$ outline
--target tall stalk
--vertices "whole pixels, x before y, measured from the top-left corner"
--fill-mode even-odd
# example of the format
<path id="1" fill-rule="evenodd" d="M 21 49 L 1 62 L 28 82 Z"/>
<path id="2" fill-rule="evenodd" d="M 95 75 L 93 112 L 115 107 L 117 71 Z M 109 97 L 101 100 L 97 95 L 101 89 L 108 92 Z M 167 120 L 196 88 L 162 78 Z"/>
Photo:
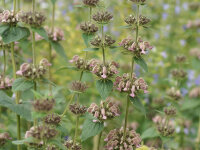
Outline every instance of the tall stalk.
<path id="1" fill-rule="evenodd" d="M 5 7 L 5 0 L 2 0 L 2 5 L 4 9 Z"/>
<path id="2" fill-rule="evenodd" d="M 103 44 L 102 46 L 102 51 L 103 59 L 103 63 L 104 67 L 106 62 L 105 61 L 105 48 Z M 104 40 L 104 28 L 103 24 L 101 28 L 102 36 L 102 43 Z"/>
<path id="3" fill-rule="evenodd" d="M 100 145 L 101 137 L 103 132 L 102 130 L 98 136 L 98 137 L 97 150 L 100 150 Z"/>
<path id="4" fill-rule="evenodd" d="M 79 116 L 77 116 L 76 119 L 76 125 L 74 137 L 73 142 L 74 146 L 76 143 L 78 133 L 79 123 Z"/>
<path id="5" fill-rule="evenodd" d="M 124 129 L 123 134 L 123 140 L 127 139 L 126 138 L 126 133 L 128 121 L 129 106 L 130 101 L 129 103 L 130 99 L 129 101 L 129 93 L 127 96 L 126 110 L 125 117 Z M 135 38 L 136 42 L 137 47 L 138 46 L 138 42 L 139 28 L 139 5 L 137 5 L 137 9 L 136 16 L 137 20 L 136 29 L 136 38 L 135 36 L 136 40 Z M 134 69 L 134 57 L 132 57 L 131 70 L 131 79 L 132 81 L 132 77 Z"/>

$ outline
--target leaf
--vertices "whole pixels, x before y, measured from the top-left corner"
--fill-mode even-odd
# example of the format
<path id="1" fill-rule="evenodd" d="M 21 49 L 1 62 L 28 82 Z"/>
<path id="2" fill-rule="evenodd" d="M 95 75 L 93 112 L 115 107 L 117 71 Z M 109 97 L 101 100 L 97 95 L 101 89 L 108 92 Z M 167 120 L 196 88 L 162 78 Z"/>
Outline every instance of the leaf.
<path id="1" fill-rule="evenodd" d="M 139 97 L 134 97 L 134 98 L 130 96 L 129 97 L 130 99 L 135 108 L 139 111 L 143 113 L 143 115 L 147 116 L 146 115 L 146 111 L 144 106 L 140 100 Z"/>
<path id="2" fill-rule="evenodd" d="M 182 103 L 181 110 L 193 109 L 198 107 L 199 105 L 200 107 L 200 101 L 196 99 L 190 99 L 188 100 L 189 99 L 186 100 Z"/>
<path id="3" fill-rule="evenodd" d="M 44 78 L 42 77 L 41 79 L 43 83 L 49 84 L 55 87 L 56 87 L 56 84 L 49 80 L 50 79 Z"/>
<path id="4" fill-rule="evenodd" d="M 28 104 L 15 104 L 13 100 L 11 100 L 13 99 L 9 97 L 2 91 L 0 91 L 0 105 L 4 107 L 8 108 L 25 119 L 29 121 L 32 121 L 31 112 L 30 108 L 32 107 Z"/>
<path id="5" fill-rule="evenodd" d="M 47 115 L 46 113 L 38 112 L 33 111 L 32 113 L 31 111 L 32 118 L 36 119 L 43 118 Z"/>
<path id="6" fill-rule="evenodd" d="M 57 0 L 51 0 L 52 4 L 55 4 Z"/>
<path id="7" fill-rule="evenodd" d="M 135 57 L 133 58 L 136 63 L 140 66 L 142 67 L 145 72 L 148 72 L 148 67 L 145 61 L 142 57 Z"/>
<path id="8" fill-rule="evenodd" d="M 110 80 L 98 80 L 96 83 L 96 87 L 102 98 L 105 99 L 108 97 L 112 90 L 113 86 L 113 82 Z"/>
<path id="9" fill-rule="evenodd" d="M 84 33 L 83 32 L 82 37 L 86 46 L 87 47 L 91 46 L 89 44 L 90 40 L 94 37 L 94 34 L 90 34 Z"/>
<path id="10" fill-rule="evenodd" d="M 66 148 L 60 141 L 62 140 L 60 139 L 61 140 L 57 139 L 50 139 L 48 142 L 53 144 L 57 146 L 58 148 L 59 146 L 59 150 L 66 150 Z"/>
<path id="11" fill-rule="evenodd" d="M 28 80 L 24 78 L 19 78 L 15 80 L 12 86 L 12 90 L 13 92 L 20 91 L 25 91 L 33 87 L 34 86 L 34 82 L 30 80 Z"/>
<path id="12" fill-rule="evenodd" d="M 12 140 L 12 144 L 17 145 L 22 145 L 26 143 L 29 143 L 33 141 L 33 138 L 31 137 L 21 140 L 13 141 Z"/>
<path id="13" fill-rule="evenodd" d="M 64 49 L 60 43 L 51 41 L 51 45 L 56 52 L 67 61 L 68 60 L 66 55 Z"/>
<path id="14" fill-rule="evenodd" d="M 87 48 L 83 49 L 83 51 L 98 51 L 100 49 L 98 48 Z"/>
<path id="15" fill-rule="evenodd" d="M 6 44 L 8 44 L 12 42 L 18 41 L 24 38 L 29 36 L 30 34 L 29 30 L 27 28 L 23 27 L 11 27 L 5 31 L 2 35 L 3 42 Z"/>
<path id="16" fill-rule="evenodd" d="M 66 70 L 70 69 L 68 70 L 76 70 L 76 71 L 80 70 L 73 66 L 65 66 L 60 68 L 55 72 L 59 71 Z"/>
<path id="17" fill-rule="evenodd" d="M 5 31 L 9 29 L 9 25 L 5 25 L 4 24 L 0 25 L 0 35 L 2 35 Z"/>
<path id="18" fill-rule="evenodd" d="M 36 32 L 37 33 L 46 40 L 48 41 L 49 39 L 48 40 L 48 35 L 45 29 L 42 27 L 39 28 L 31 27 L 32 31 Z"/>
<path id="19" fill-rule="evenodd" d="M 119 46 L 111 46 L 108 48 L 113 49 L 119 48 Z"/>
<path id="20" fill-rule="evenodd" d="M 81 140 L 84 141 L 91 137 L 98 135 L 103 129 L 104 128 L 104 124 L 100 122 L 94 122 L 92 121 L 97 118 L 92 117 L 94 116 L 89 115 L 85 118 L 87 119 L 84 121 L 81 137 Z"/>
<path id="21" fill-rule="evenodd" d="M 157 131 L 154 127 L 150 127 L 152 128 L 149 128 L 142 133 L 141 137 L 143 140 L 149 138 L 153 138 L 159 136 L 158 132 Z"/>

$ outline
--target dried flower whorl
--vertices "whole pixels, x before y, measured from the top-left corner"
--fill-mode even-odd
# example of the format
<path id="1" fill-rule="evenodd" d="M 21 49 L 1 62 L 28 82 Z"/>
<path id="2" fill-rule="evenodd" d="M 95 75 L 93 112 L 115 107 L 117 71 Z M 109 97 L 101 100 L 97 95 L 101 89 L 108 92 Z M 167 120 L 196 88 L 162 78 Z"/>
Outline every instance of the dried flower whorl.
<path id="1" fill-rule="evenodd" d="M 196 48 L 194 48 L 190 50 L 190 55 L 194 57 L 195 57 L 200 60 L 200 49 Z"/>
<path id="2" fill-rule="evenodd" d="M 171 72 L 171 73 L 174 78 L 178 78 L 181 79 L 186 78 L 187 74 L 187 72 L 186 72 L 182 69 L 173 69 Z"/>
<path id="3" fill-rule="evenodd" d="M 104 47 L 102 46 L 107 47 L 111 47 L 116 41 L 114 39 L 113 40 L 111 36 L 107 35 L 105 35 L 104 40 L 103 42 L 101 38 L 99 37 L 101 36 L 95 36 L 95 38 L 91 41 L 91 45 L 95 46 L 96 47 Z"/>
<path id="4" fill-rule="evenodd" d="M 47 146 L 46 150 L 58 150 L 58 148 L 54 145 L 47 145 Z"/>
<path id="5" fill-rule="evenodd" d="M 180 90 L 177 90 L 173 87 L 167 91 L 167 95 L 174 99 L 175 100 L 180 100 L 182 97 Z"/>
<path id="6" fill-rule="evenodd" d="M 48 34 L 48 36 L 51 41 L 58 42 L 65 40 L 64 35 L 64 31 L 62 29 L 58 28 L 54 28 L 54 31 L 53 32 L 47 27 L 44 28 L 47 30 Z"/>
<path id="7" fill-rule="evenodd" d="M 2 75 L 0 75 L 0 89 L 2 89 L 6 90 L 11 88 L 12 86 L 12 82 L 13 84 L 14 79 L 10 79 L 9 77 L 5 77 Z"/>
<path id="8" fill-rule="evenodd" d="M 13 11 L 5 10 L 1 13 L 0 14 L 0 23 L 3 23 L 12 25 L 16 25 L 19 21 L 19 17 L 17 13 L 15 15 Z"/>
<path id="9" fill-rule="evenodd" d="M 145 79 L 139 78 L 137 78 L 135 74 L 132 75 L 132 79 L 131 77 L 128 73 L 124 73 L 126 74 L 123 74 L 123 76 L 118 76 L 116 77 L 114 85 L 117 90 L 121 92 L 131 93 L 130 94 L 131 97 L 135 97 L 138 91 L 139 92 L 141 90 L 145 92 L 143 93 L 148 93 L 148 86 L 144 80 Z"/>
<path id="10" fill-rule="evenodd" d="M 6 144 L 7 141 L 11 139 L 10 135 L 8 135 L 10 134 L 6 132 L 4 133 L 0 133 L 0 147 L 1 147 Z"/>
<path id="11" fill-rule="evenodd" d="M 98 31 L 98 27 L 94 24 L 90 22 L 83 22 L 85 23 L 81 23 L 80 28 L 82 31 L 88 34 L 93 34 Z"/>
<path id="12" fill-rule="evenodd" d="M 200 28 L 200 20 L 198 19 L 199 20 L 190 21 L 192 20 L 188 21 L 188 22 L 186 26 L 186 27 L 190 29 L 191 28 Z"/>
<path id="13" fill-rule="evenodd" d="M 25 23 L 33 27 L 41 27 L 45 21 L 46 19 L 46 18 L 42 13 L 38 12 L 32 13 L 34 12 L 21 12 L 19 15 L 20 20 Z"/>
<path id="14" fill-rule="evenodd" d="M 102 11 L 101 13 L 100 11 L 96 13 L 92 16 L 93 20 L 100 24 L 106 24 L 110 22 L 110 21 L 113 17 L 113 15 L 106 11 Z"/>
<path id="15" fill-rule="evenodd" d="M 88 87 L 89 86 L 85 85 L 87 84 L 80 81 L 75 81 L 71 83 L 70 91 L 71 90 L 77 92 L 83 93 L 84 92 L 85 92 Z"/>
<path id="16" fill-rule="evenodd" d="M 83 3 L 88 6 L 93 7 L 94 7 L 98 4 L 99 0 L 83 0 Z"/>
<path id="17" fill-rule="evenodd" d="M 58 115 L 54 113 L 52 114 L 47 115 L 44 119 L 44 122 L 47 124 L 54 125 L 58 125 L 61 121 L 61 117 Z"/>
<path id="18" fill-rule="evenodd" d="M 134 130 L 129 130 L 127 127 L 126 133 L 126 137 L 124 141 L 123 138 L 123 126 L 121 129 L 117 129 L 111 130 L 104 141 L 107 143 L 105 147 L 105 149 L 110 150 L 132 150 L 134 146 L 135 147 L 139 147 L 141 143 L 142 139 L 141 141 L 140 135 L 135 132 Z"/>
<path id="19" fill-rule="evenodd" d="M 150 42 L 144 41 L 140 38 L 138 41 L 138 43 L 136 43 L 133 39 L 129 38 L 125 38 L 127 39 L 124 39 L 118 44 L 126 50 L 128 50 L 128 52 L 132 52 L 135 56 L 140 56 L 147 53 L 147 52 L 153 48 L 149 43 Z"/>
<path id="20" fill-rule="evenodd" d="M 176 58 L 176 62 L 179 63 L 185 63 L 187 59 L 186 56 L 182 55 L 181 56 L 177 56 Z"/>
<path id="21" fill-rule="evenodd" d="M 64 145 L 69 149 L 74 150 L 81 150 L 82 148 L 80 144 L 78 143 L 73 144 L 73 141 L 71 140 L 67 140 Z"/>
<path id="22" fill-rule="evenodd" d="M 87 109 L 88 108 L 77 103 L 73 104 L 72 103 L 69 107 L 70 110 L 73 114 L 78 115 L 82 115 L 86 113 Z"/>
<path id="23" fill-rule="evenodd" d="M 43 100 L 37 100 L 33 102 L 33 107 L 35 111 L 40 112 L 48 112 L 52 110 L 55 103 L 55 100 L 53 99 L 43 99 L 45 100 L 41 99 Z"/>
<path id="24" fill-rule="evenodd" d="M 145 4 L 146 0 L 129 0 L 132 2 L 141 4 Z"/>
<path id="25" fill-rule="evenodd" d="M 165 115 L 169 116 L 173 116 L 176 115 L 176 108 L 174 107 L 165 107 L 164 110 Z"/>
<path id="26" fill-rule="evenodd" d="M 93 122 L 103 121 L 111 119 L 120 115 L 120 111 L 118 105 L 117 105 L 114 103 L 108 100 L 106 101 L 101 101 L 100 106 L 96 105 L 98 104 L 92 103 L 90 106 L 87 111 L 91 114 L 96 118 L 99 120 L 94 119 Z"/>
<path id="27" fill-rule="evenodd" d="M 189 97 L 192 98 L 200 98 L 200 87 L 196 87 L 192 89 L 189 93 Z"/>

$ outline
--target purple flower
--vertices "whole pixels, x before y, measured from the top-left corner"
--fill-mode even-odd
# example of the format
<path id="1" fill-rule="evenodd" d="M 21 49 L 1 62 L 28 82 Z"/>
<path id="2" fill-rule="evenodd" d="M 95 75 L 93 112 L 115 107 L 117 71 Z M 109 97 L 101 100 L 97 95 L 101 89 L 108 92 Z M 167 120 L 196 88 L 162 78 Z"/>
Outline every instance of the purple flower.
<path id="1" fill-rule="evenodd" d="M 195 80 L 195 83 L 198 87 L 200 84 L 200 74 Z"/>
<path id="2" fill-rule="evenodd" d="M 162 16 L 163 20 L 166 20 L 168 16 L 168 14 L 167 13 L 163 13 Z"/>
<path id="3" fill-rule="evenodd" d="M 177 6 L 175 8 L 175 12 L 176 14 L 180 14 L 181 9 L 179 8 L 181 7 Z"/>

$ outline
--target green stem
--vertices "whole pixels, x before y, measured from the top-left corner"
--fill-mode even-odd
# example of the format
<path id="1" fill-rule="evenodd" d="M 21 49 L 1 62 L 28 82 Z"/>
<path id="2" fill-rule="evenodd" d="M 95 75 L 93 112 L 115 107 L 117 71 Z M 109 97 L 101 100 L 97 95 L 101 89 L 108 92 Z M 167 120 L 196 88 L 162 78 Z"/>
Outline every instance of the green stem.
<path id="1" fill-rule="evenodd" d="M 17 4 L 16 0 L 14 0 L 13 3 L 14 15 L 16 12 L 16 2 Z"/>
<path id="2" fill-rule="evenodd" d="M 7 66 L 6 59 L 6 51 L 7 50 L 3 49 L 3 55 L 4 61 L 3 74 L 4 79 L 6 75 L 6 64 Z"/>
<path id="3" fill-rule="evenodd" d="M 90 23 L 92 21 L 91 17 L 92 19 L 92 7 L 90 7 L 90 17 L 89 15 Z"/>
<path id="4" fill-rule="evenodd" d="M 103 61 L 103 62 L 104 67 L 106 63 L 105 62 L 105 50 L 104 45 L 103 43 L 102 47 Z M 102 32 L 102 42 L 104 42 L 104 26 L 102 24 L 102 30 L 101 28 Z"/>
<path id="5" fill-rule="evenodd" d="M 137 5 L 137 15 L 136 13 L 137 20 L 136 33 L 136 44 L 138 44 L 138 40 L 139 30 L 139 15 L 140 5 Z"/>
<path id="6" fill-rule="evenodd" d="M 5 0 L 2 0 L 2 5 L 5 10 Z"/>
<path id="7" fill-rule="evenodd" d="M 196 139 L 195 150 L 199 150 L 200 140 L 200 115 L 199 118 L 199 123 L 197 137 Z"/>
<path id="8" fill-rule="evenodd" d="M 21 0 L 17 0 L 17 11 L 20 11 L 20 4 Z"/>
<path id="9" fill-rule="evenodd" d="M 35 0 L 32 0 L 32 12 L 35 13 Z"/>
<path id="10" fill-rule="evenodd" d="M 129 95 L 127 95 L 127 99 L 126 108 L 125 121 L 123 135 L 123 142 L 126 138 L 126 133 L 128 120 L 129 104 L 130 99 L 129 101 Z"/>
<path id="11" fill-rule="evenodd" d="M 36 58 L 35 45 L 35 32 L 32 32 L 32 54 L 33 64 L 35 68 L 36 66 Z"/>
<path id="12" fill-rule="evenodd" d="M 67 111 L 69 106 L 74 98 L 75 94 L 74 92 L 69 102 L 66 106 L 64 112 L 62 113 L 61 118 L 65 115 Z"/>
<path id="13" fill-rule="evenodd" d="M 79 116 L 77 116 L 76 121 L 76 126 L 74 138 L 73 142 L 74 146 L 76 143 L 78 133 L 79 121 Z"/>
<path id="14" fill-rule="evenodd" d="M 100 150 L 100 145 L 101 137 L 103 132 L 102 130 L 98 136 L 98 137 L 97 150 Z"/>
<path id="15" fill-rule="evenodd" d="M 14 55 L 14 42 L 12 42 L 11 45 L 11 55 L 13 70 L 13 78 L 16 79 L 17 79 L 16 71 L 17 71 L 16 67 L 16 63 Z M 20 116 L 18 115 L 16 115 L 17 121 L 17 139 L 20 140 L 21 140 L 21 130 L 20 125 L 21 127 L 20 122 Z M 17 92 L 15 93 L 16 97 L 16 101 L 15 99 L 17 105 L 18 103 L 19 105 L 20 96 L 19 92 Z M 19 144 L 17 147 L 17 150 L 21 150 L 21 146 Z"/>

